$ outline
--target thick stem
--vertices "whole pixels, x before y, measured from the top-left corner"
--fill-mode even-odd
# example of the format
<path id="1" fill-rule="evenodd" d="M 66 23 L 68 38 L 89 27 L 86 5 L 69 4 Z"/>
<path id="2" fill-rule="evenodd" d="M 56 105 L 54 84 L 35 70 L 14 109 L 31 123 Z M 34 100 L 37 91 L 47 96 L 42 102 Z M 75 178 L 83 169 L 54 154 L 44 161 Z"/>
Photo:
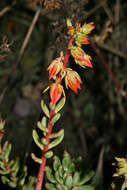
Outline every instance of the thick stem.
<path id="1" fill-rule="evenodd" d="M 48 142 L 48 144 L 44 146 L 44 148 L 42 152 L 42 158 L 41 156 L 42 164 L 40 166 L 38 174 L 36 186 L 35 190 L 41 190 L 42 184 L 43 184 L 44 174 L 46 163 L 46 159 L 44 155 L 48 150 L 48 146 L 50 142 L 50 136 L 52 132 L 52 128 L 53 126 L 51 122 L 51 120 L 54 115 L 54 110 L 51 110 L 50 115 L 49 121 L 48 124 L 48 131 L 46 135 L 46 139 Z"/>
<path id="2" fill-rule="evenodd" d="M 64 57 L 63 64 L 65 68 L 67 64 L 70 56 L 71 54 L 70 53 L 70 49 L 72 46 L 73 40 L 74 42 L 74 37 L 72 36 L 69 41 L 68 46 L 66 53 L 66 55 Z"/>

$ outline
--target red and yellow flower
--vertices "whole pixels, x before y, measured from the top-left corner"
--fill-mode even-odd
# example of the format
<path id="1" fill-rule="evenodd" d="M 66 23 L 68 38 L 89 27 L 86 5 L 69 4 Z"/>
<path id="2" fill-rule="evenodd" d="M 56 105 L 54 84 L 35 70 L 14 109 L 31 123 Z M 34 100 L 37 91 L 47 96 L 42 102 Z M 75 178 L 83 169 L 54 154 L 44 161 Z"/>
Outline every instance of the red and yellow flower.
<path id="1" fill-rule="evenodd" d="M 63 57 L 60 57 L 52 61 L 47 70 L 49 71 L 49 79 L 53 78 L 54 77 L 63 70 Z"/>
<path id="2" fill-rule="evenodd" d="M 93 68 L 92 64 L 91 63 L 91 57 L 84 52 L 80 47 L 76 46 L 72 46 L 71 51 L 72 56 L 74 57 L 76 63 L 83 67 L 89 67 Z"/>
<path id="3" fill-rule="evenodd" d="M 86 23 L 82 26 L 81 31 L 83 33 L 86 35 L 90 33 L 95 27 L 94 23 L 92 22 L 87 24 Z"/>
<path id="4" fill-rule="evenodd" d="M 78 73 L 69 68 L 66 69 L 65 82 L 66 88 L 70 87 L 76 94 L 77 92 L 77 90 L 80 89 L 81 79 Z"/>
<path id="5" fill-rule="evenodd" d="M 53 107 L 60 98 L 62 94 L 63 90 L 63 86 L 61 84 L 57 83 L 52 83 L 49 88 L 50 88 L 50 96 Z"/>

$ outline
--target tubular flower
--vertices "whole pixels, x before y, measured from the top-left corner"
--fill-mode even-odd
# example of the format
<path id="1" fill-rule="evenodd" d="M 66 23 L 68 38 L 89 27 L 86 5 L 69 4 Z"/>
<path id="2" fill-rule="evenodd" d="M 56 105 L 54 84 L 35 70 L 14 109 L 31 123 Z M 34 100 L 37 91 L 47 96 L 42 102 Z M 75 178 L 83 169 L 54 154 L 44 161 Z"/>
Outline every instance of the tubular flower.
<path id="1" fill-rule="evenodd" d="M 89 67 L 93 68 L 93 67 L 90 60 L 91 60 L 91 57 L 89 55 L 85 54 L 85 53 L 81 48 L 76 46 L 72 46 L 71 51 L 71 53 L 74 58 L 76 63 L 83 67 Z"/>
<path id="2" fill-rule="evenodd" d="M 86 23 L 83 25 L 80 32 L 84 33 L 86 35 L 90 33 L 95 27 L 93 22 L 87 24 Z"/>
<path id="3" fill-rule="evenodd" d="M 60 98 L 62 94 L 63 90 L 63 86 L 57 83 L 52 83 L 50 86 L 50 96 L 53 107 Z"/>
<path id="4" fill-rule="evenodd" d="M 74 26 L 73 28 L 71 21 L 69 21 L 71 20 L 67 18 L 66 22 L 67 26 L 67 31 L 68 35 L 73 36 L 75 32 Z"/>
<path id="5" fill-rule="evenodd" d="M 69 68 L 67 68 L 66 71 L 65 82 L 66 88 L 70 87 L 76 94 L 77 92 L 77 90 L 80 89 L 81 79 L 77 72 L 76 72 Z"/>
<path id="6" fill-rule="evenodd" d="M 60 57 L 52 61 L 47 70 L 49 71 L 49 79 L 53 78 L 55 76 L 60 72 L 63 70 L 63 64 L 62 60 L 63 62 L 63 57 Z"/>
<path id="7" fill-rule="evenodd" d="M 87 36 L 83 34 L 79 34 L 81 35 L 77 35 L 76 40 L 75 38 L 75 42 L 80 48 L 81 46 L 81 44 L 88 44 L 89 42 L 89 40 Z"/>

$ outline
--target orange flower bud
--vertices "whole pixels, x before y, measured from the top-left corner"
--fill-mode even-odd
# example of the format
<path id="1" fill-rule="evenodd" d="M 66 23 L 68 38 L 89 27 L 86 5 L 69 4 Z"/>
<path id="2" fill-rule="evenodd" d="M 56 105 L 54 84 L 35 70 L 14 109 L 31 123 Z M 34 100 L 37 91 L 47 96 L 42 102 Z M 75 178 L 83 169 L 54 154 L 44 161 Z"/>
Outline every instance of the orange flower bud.
<path id="1" fill-rule="evenodd" d="M 50 86 L 50 96 L 52 104 L 53 105 L 57 104 L 56 103 L 60 98 L 62 94 L 63 90 L 63 86 L 60 84 L 56 83 L 52 83 Z"/>
<path id="2" fill-rule="evenodd" d="M 81 78 L 80 77 L 77 72 L 76 72 L 69 68 L 66 69 L 65 84 L 67 89 L 68 87 L 69 86 L 76 94 L 77 92 L 77 90 L 80 89 Z"/>
<path id="3" fill-rule="evenodd" d="M 57 74 L 63 70 L 63 66 L 62 57 L 60 57 L 52 61 L 47 70 L 49 70 L 49 79 L 50 79 L 57 75 Z"/>
<path id="4" fill-rule="evenodd" d="M 81 34 L 77 35 L 76 40 L 77 41 L 75 41 L 78 46 L 81 46 L 81 44 L 88 44 L 89 42 L 89 40 L 87 36 L 83 34 L 79 33 Z"/>
<path id="5" fill-rule="evenodd" d="M 71 53 L 74 58 L 76 63 L 83 67 L 91 67 L 92 68 L 93 67 L 90 60 L 91 60 L 91 57 L 89 55 L 85 54 L 85 53 L 81 48 L 76 46 L 72 46 L 71 51 Z"/>
<path id="6" fill-rule="evenodd" d="M 81 32 L 85 34 L 85 35 L 90 33 L 95 27 L 93 22 L 87 24 L 86 23 L 82 26 L 81 31 Z"/>

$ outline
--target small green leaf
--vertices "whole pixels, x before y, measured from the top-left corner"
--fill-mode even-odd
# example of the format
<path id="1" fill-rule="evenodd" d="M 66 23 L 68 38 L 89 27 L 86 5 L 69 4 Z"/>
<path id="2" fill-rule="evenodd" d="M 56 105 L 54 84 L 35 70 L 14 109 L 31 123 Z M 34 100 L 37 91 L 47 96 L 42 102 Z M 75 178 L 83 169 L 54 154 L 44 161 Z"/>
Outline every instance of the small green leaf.
<path id="1" fill-rule="evenodd" d="M 16 171 L 14 172 L 18 172 L 18 171 L 20 167 L 20 163 L 18 158 L 17 158 L 14 163 L 12 167 L 11 166 L 11 170 Z"/>
<path id="2" fill-rule="evenodd" d="M 87 182 L 93 177 L 94 173 L 94 171 L 90 171 L 87 175 L 86 173 L 85 176 L 81 179 L 80 180 L 78 184 L 79 185 L 81 185 Z"/>
<path id="3" fill-rule="evenodd" d="M 43 145 L 47 145 L 48 144 L 48 140 L 47 142 L 46 138 L 42 138 L 41 140 L 43 144 Z"/>
<path id="4" fill-rule="evenodd" d="M 78 190 L 95 190 L 95 187 L 91 185 L 84 185 L 80 187 L 79 186 Z"/>
<path id="5" fill-rule="evenodd" d="M 58 170 L 58 169 L 61 164 L 61 163 L 60 159 L 56 156 L 54 156 L 53 160 L 54 158 L 53 167 L 55 171 Z"/>
<path id="6" fill-rule="evenodd" d="M 58 170 L 59 172 L 60 177 L 64 178 L 63 177 L 64 175 L 64 170 L 62 166 L 63 165 L 60 165 Z"/>
<path id="7" fill-rule="evenodd" d="M 44 115 L 41 121 L 42 126 L 46 127 L 47 125 L 47 119 Z"/>
<path id="8" fill-rule="evenodd" d="M 4 176 L 2 176 L 1 179 L 4 184 L 5 184 L 9 183 L 10 179 L 9 181 L 8 177 Z"/>
<path id="9" fill-rule="evenodd" d="M 45 169 L 46 173 L 46 175 L 48 179 L 51 183 L 56 183 L 55 177 L 54 177 L 52 173 L 52 169 L 51 168 L 47 166 Z"/>
<path id="10" fill-rule="evenodd" d="M 60 113 L 56 113 L 58 114 L 55 114 L 51 121 L 52 124 L 54 125 L 60 118 L 61 114 Z"/>
<path id="11" fill-rule="evenodd" d="M 42 150 L 43 150 L 43 144 L 42 144 L 40 139 L 36 131 L 37 130 L 33 130 L 32 136 L 33 136 L 34 141 L 38 147 Z"/>
<path id="12" fill-rule="evenodd" d="M 59 171 L 56 171 L 55 173 L 55 177 L 57 181 L 61 184 L 63 184 L 63 178 L 61 176 L 60 178 Z"/>
<path id="13" fill-rule="evenodd" d="M 34 153 L 31 153 L 31 158 L 36 162 L 40 164 L 42 163 L 42 160 L 40 158 L 36 157 Z"/>
<path id="14" fill-rule="evenodd" d="M 69 165 L 68 169 L 69 170 L 67 171 L 71 173 L 75 171 L 75 164 L 73 162 Z"/>
<path id="15" fill-rule="evenodd" d="M 53 152 L 51 151 L 49 151 L 45 153 L 44 156 L 44 157 L 48 159 L 52 157 L 53 156 Z"/>
<path id="16" fill-rule="evenodd" d="M 41 107 L 43 111 L 48 118 L 51 117 L 49 115 L 49 111 L 47 106 L 46 105 L 42 99 L 41 101 Z"/>
<path id="17" fill-rule="evenodd" d="M 55 109 L 55 113 L 58 113 L 63 107 L 65 103 L 66 98 L 64 97 L 63 97 L 56 106 Z"/>
<path id="18" fill-rule="evenodd" d="M 67 171 L 68 170 L 71 163 L 71 158 L 69 157 L 65 157 L 64 159 L 63 157 L 62 163 L 64 170 Z"/>
<path id="19" fill-rule="evenodd" d="M 72 187 L 73 183 L 71 182 L 73 182 L 72 177 L 73 176 L 69 175 L 66 177 L 65 184 L 69 189 Z"/>
<path id="20" fill-rule="evenodd" d="M 10 153 L 12 148 L 11 144 L 7 144 L 6 149 L 5 151 L 4 149 L 4 158 L 6 161 L 7 162 L 8 162 Z"/>
<path id="21" fill-rule="evenodd" d="M 74 186 L 78 184 L 80 177 L 80 173 L 79 172 L 75 172 L 73 176 L 73 184 Z"/>
<path id="22" fill-rule="evenodd" d="M 59 136 L 49 144 L 48 149 L 48 150 L 51 149 L 56 146 L 63 140 L 64 136 L 64 131 L 63 128 L 60 136 Z"/>
<path id="23" fill-rule="evenodd" d="M 52 139 L 60 136 L 64 134 L 64 129 L 60 129 L 62 130 L 57 131 L 59 132 L 53 133 L 50 135 L 50 139 Z"/>
<path id="24" fill-rule="evenodd" d="M 46 189 L 51 190 L 57 190 L 57 189 L 54 184 L 48 183 L 45 184 Z"/>
<path id="25" fill-rule="evenodd" d="M 56 184 L 57 190 L 68 190 L 68 189 L 65 185 L 58 183 Z"/>

